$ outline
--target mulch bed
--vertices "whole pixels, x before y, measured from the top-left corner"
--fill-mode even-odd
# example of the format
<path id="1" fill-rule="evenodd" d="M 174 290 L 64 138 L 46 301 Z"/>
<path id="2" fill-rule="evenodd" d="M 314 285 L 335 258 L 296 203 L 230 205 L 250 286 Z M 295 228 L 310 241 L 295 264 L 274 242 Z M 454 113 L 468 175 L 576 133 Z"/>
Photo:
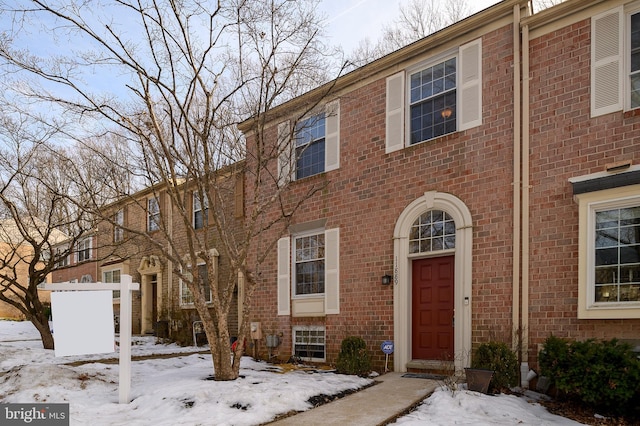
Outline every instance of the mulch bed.
<path id="1" fill-rule="evenodd" d="M 605 417 L 592 408 L 583 406 L 571 401 L 554 400 L 547 401 L 539 401 L 540 404 L 546 407 L 549 412 L 568 418 L 587 425 L 602 426 L 625 426 L 640 425 L 640 417 L 631 416 L 623 417 Z"/>

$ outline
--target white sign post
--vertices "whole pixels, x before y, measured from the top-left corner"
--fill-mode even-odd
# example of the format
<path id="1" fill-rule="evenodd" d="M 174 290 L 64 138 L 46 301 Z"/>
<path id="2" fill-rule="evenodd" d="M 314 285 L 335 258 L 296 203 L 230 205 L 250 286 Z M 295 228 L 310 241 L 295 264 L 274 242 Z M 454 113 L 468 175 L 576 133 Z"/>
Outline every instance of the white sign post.
<path id="1" fill-rule="evenodd" d="M 119 403 L 124 404 L 130 402 L 131 375 L 131 346 L 132 314 L 132 297 L 131 292 L 140 289 L 140 283 L 132 283 L 132 276 L 122 274 L 120 283 L 53 283 L 44 285 L 44 290 L 57 291 L 90 291 L 113 290 L 121 292 L 120 301 L 120 344 L 119 367 Z M 55 318 L 55 308 L 53 304 L 56 298 L 52 296 L 52 310 L 54 314 L 54 343 L 56 336 L 56 332 L 65 333 L 65 330 L 58 331 Z M 87 318 L 77 318 L 77 322 L 87 321 Z M 81 350 L 79 353 L 88 353 Z"/>

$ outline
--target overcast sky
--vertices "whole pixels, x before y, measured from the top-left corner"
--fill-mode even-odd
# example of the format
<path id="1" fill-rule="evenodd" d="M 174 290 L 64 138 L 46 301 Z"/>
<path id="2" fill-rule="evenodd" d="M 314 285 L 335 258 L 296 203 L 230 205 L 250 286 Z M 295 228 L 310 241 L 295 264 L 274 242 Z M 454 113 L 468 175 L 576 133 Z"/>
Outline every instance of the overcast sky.
<path id="1" fill-rule="evenodd" d="M 362 40 L 369 37 L 372 42 L 376 42 L 380 30 L 384 24 L 390 24 L 398 17 L 400 5 L 407 4 L 410 0 L 322 0 L 320 8 L 326 15 L 329 25 L 330 43 L 336 45 L 341 45 L 346 53 L 351 52 L 358 44 Z M 467 0 L 474 13 L 479 11 L 499 2 L 499 0 Z M 448 0 L 436 0 L 442 2 Z"/>

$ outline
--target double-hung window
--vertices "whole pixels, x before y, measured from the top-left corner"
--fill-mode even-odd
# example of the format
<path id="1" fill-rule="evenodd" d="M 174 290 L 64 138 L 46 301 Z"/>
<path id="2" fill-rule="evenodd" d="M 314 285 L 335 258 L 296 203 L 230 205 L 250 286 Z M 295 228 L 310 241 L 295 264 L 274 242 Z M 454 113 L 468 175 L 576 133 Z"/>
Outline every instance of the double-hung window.
<path id="1" fill-rule="evenodd" d="M 300 236 L 294 238 L 294 250 L 293 250 L 295 270 L 294 279 L 295 279 L 294 292 L 294 296 L 315 295 L 324 294 L 325 290 L 325 237 L 324 232 L 315 234 Z"/>
<path id="2" fill-rule="evenodd" d="M 121 269 L 114 269 L 113 270 L 103 271 L 103 283 L 121 283 Z M 114 290 L 113 293 L 113 299 L 120 299 L 120 291 Z"/>
<path id="3" fill-rule="evenodd" d="M 278 315 L 291 315 L 295 317 L 316 317 L 340 313 L 339 261 L 340 257 L 339 228 L 318 230 L 315 226 L 322 220 L 309 223 L 292 226 L 293 235 L 278 239 L 277 291 Z"/>
<path id="4" fill-rule="evenodd" d="M 432 139 L 456 131 L 457 74 L 456 56 L 416 72 L 410 75 L 410 144 L 414 144 Z"/>
<path id="5" fill-rule="evenodd" d="M 83 262 L 87 261 L 91 259 L 91 250 L 92 246 L 91 242 L 91 238 L 86 238 L 81 240 L 77 243 L 76 260 L 77 263 Z"/>
<path id="6" fill-rule="evenodd" d="M 160 229 L 160 208 L 159 201 L 158 197 L 154 197 L 147 200 L 147 229 L 149 232 L 156 231 Z"/>
<path id="7" fill-rule="evenodd" d="M 339 100 L 334 100 L 326 105 L 320 112 L 316 112 L 312 115 L 300 120 L 292 128 L 290 120 L 278 125 L 277 149 L 278 153 L 278 182 L 280 186 L 287 184 L 290 180 L 297 180 L 338 169 L 340 165 L 340 105 Z"/>
<path id="8" fill-rule="evenodd" d="M 208 214 L 209 205 L 207 197 L 205 196 L 202 202 L 199 195 L 196 191 L 193 194 L 193 223 L 194 229 L 202 229 L 206 223 Z"/>
<path id="9" fill-rule="evenodd" d="M 427 62 L 421 63 L 387 77 L 386 82 L 386 94 L 385 153 L 391 153 L 412 145 L 458 131 L 463 131 L 482 125 L 483 121 L 482 88 L 482 38 L 463 44 L 457 49 L 439 53 Z"/>
<path id="10" fill-rule="evenodd" d="M 296 125 L 295 141 L 296 169 L 296 180 L 324 172 L 325 168 L 325 115 L 322 113 L 301 121 Z"/>
<path id="11" fill-rule="evenodd" d="M 202 263 L 197 265 L 198 271 L 198 282 L 199 286 L 204 288 L 205 298 L 206 302 L 212 302 L 212 297 L 210 283 L 206 264 Z M 191 305 L 194 303 L 194 299 L 193 294 L 184 281 L 180 281 L 180 291 L 181 297 L 180 301 L 181 305 Z"/>
<path id="12" fill-rule="evenodd" d="M 65 254 L 66 251 L 67 253 L 68 248 L 66 247 L 59 247 L 55 249 L 55 267 L 58 268 L 64 267 L 69 265 L 70 264 L 69 253 Z"/>

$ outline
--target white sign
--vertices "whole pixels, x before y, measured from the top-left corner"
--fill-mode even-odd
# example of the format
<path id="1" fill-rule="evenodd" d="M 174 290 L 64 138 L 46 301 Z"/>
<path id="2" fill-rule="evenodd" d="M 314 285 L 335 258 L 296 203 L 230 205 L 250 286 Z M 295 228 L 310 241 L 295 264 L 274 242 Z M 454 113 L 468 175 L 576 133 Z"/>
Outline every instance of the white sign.
<path id="1" fill-rule="evenodd" d="M 112 297 L 112 291 L 66 291 L 66 292 L 51 292 L 51 304 L 53 324 L 53 333 L 55 345 L 54 353 L 56 357 L 106 353 L 115 353 L 115 336 Z"/>
<path id="2" fill-rule="evenodd" d="M 53 291 L 52 295 L 52 313 L 55 322 L 55 314 L 53 306 L 54 294 L 57 291 L 76 291 L 83 292 L 108 291 L 112 295 L 111 291 L 116 290 L 121 292 L 120 303 L 120 334 L 119 379 L 120 383 L 119 388 L 119 402 L 127 405 L 130 401 L 131 371 L 131 341 L 132 319 L 132 291 L 136 291 L 140 290 L 140 283 L 132 283 L 132 277 L 126 274 L 122 274 L 120 283 L 53 283 L 44 285 L 44 290 Z M 82 314 L 83 318 L 75 314 L 82 308 L 79 306 L 73 306 L 67 311 L 74 313 L 75 322 L 79 322 L 84 320 L 88 321 L 93 315 L 93 307 L 89 316 L 86 311 Z M 111 312 L 111 325 L 113 328 L 113 316 Z M 113 329 L 111 329 L 110 336 L 113 336 Z M 54 321 L 54 335 L 56 331 Z M 57 342 L 54 337 L 54 341 L 57 347 Z"/>

